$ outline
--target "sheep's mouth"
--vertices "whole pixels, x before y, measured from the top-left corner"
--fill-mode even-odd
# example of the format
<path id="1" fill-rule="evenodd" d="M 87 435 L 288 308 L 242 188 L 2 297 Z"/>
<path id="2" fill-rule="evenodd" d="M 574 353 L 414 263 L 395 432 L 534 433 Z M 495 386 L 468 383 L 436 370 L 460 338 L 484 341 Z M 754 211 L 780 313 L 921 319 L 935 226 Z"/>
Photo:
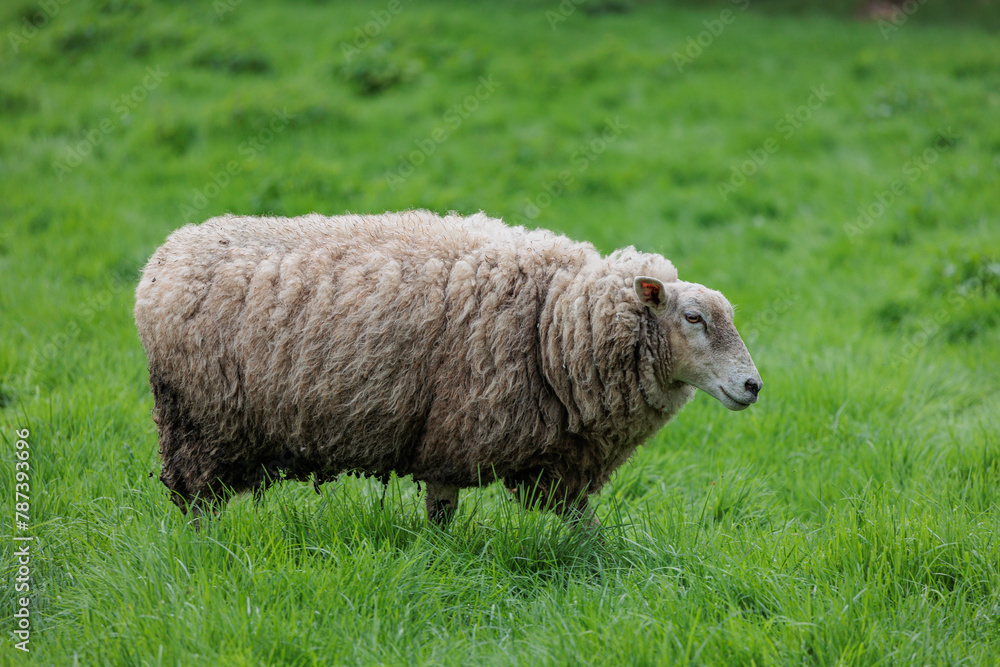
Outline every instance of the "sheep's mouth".
<path id="1" fill-rule="evenodd" d="M 726 407 L 732 410 L 737 411 L 745 409 L 752 403 L 739 400 L 726 391 L 720 384 L 719 388 L 723 395 L 727 398 L 730 403 L 726 403 Z"/>

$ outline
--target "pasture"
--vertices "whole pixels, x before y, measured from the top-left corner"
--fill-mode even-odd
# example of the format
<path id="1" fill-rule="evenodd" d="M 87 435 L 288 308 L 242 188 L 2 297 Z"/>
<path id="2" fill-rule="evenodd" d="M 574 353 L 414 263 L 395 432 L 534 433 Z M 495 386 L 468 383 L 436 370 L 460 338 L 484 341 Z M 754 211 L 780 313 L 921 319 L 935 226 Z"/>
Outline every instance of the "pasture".
<path id="1" fill-rule="evenodd" d="M 975 21 L 940 23 L 917 14 L 892 24 L 819 14 L 766 11 L 743 1 L 680 6 L 641 2 L 276 2 L 156 3 L 148 0 L 5 3 L 0 12 L 0 539 L 2 665 L 341 665 L 586 664 L 989 665 L 1000 657 L 1000 63 L 995 34 Z M 487 214 L 592 242 L 605 253 L 625 244 L 664 254 L 686 279 L 720 290 L 737 306 L 736 323 L 765 382 L 759 404 L 736 414 L 702 393 L 626 464 L 595 502 L 607 543 L 569 531 L 555 517 L 514 507 L 499 486 L 464 492 L 459 516 L 445 531 L 424 525 L 422 495 L 408 478 L 380 484 L 348 477 L 320 489 L 294 482 L 272 488 L 259 505 L 241 497 L 200 531 L 192 530 L 160 484 L 146 361 L 132 320 L 133 294 L 144 261 L 174 228 L 225 212 L 288 215 L 414 209 Z M 27 527 L 14 524 L 17 452 L 29 451 Z M 30 591 L 15 591 L 22 545 L 30 544 Z M 20 608 L 29 610 L 30 652 L 17 650 Z"/>

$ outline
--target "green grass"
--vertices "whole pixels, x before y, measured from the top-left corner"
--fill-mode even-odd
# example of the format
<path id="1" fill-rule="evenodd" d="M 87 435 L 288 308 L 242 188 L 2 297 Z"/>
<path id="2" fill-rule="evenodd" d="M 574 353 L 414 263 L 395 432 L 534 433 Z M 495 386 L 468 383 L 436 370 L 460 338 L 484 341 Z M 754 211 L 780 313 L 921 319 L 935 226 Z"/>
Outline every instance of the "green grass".
<path id="1" fill-rule="evenodd" d="M 46 5 L 11 3 L 0 11 L 0 458 L 2 611 L 0 663 L 57 665 L 594 664 L 987 665 L 1000 655 L 1000 153 L 1000 58 L 995 36 L 968 25 L 933 26 L 919 15 L 885 39 L 875 23 L 743 10 L 680 72 L 674 59 L 727 4 L 679 8 L 644 3 L 575 11 L 550 28 L 557 2 L 401 3 L 401 9 L 348 63 L 343 48 L 387 3 L 240 3 L 220 18 L 210 3 L 66 2 L 24 43 L 11 41 Z M 177 226 L 221 213 L 375 212 L 415 207 L 487 213 L 592 241 L 604 251 L 630 244 L 669 256 L 683 277 L 719 289 L 738 305 L 737 321 L 766 383 L 759 404 L 737 415 L 702 394 L 625 466 L 597 500 L 607 544 L 568 532 L 552 517 L 514 508 L 497 487 L 466 492 L 456 524 L 444 531 L 424 526 L 420 495 L 409 479 L 392 481 L 383 507 L 377 483 L 346 478 L 317 496 L 307 484 L 279 485 L 258 506 L 242 498 L 199 533 L 188 527 L 159 482 L 145 359 L 132 323 L 132 292 L 145 257 Z M 31 430 L 31 654 L 14 650 L 14 428 Z M 736 191 L 720 195 L 720 185 L 765 146 L 776 147 Z M 473 102 L 481 76 L 499 85 Z M 832 93 L 804 112 L 814 86 Z M 791 132 L 780 121 L 798 111 L 805 120 Z M 385 176 L 420 160 L 400 183 Z M 597 142 L 609 122 L 622 127 Z"/>

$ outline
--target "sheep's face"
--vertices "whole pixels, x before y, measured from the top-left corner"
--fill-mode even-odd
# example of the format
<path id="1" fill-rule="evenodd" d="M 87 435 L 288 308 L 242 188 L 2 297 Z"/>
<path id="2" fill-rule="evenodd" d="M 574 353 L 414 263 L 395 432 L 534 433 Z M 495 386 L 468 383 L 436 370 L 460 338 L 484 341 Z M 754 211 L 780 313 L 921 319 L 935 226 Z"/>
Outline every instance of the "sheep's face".
<path id="1" fill-rule="evenodd" d="M 654 278 L 639 276 L 634 281 L 635 291 L 639 298 L 657 317 L 666 332 L 670 345 L 671 379 L 697 387 L 716 398 L 731 410 L 743 410 L 756 401 L 763 382 L 746 347 L 733 323 L 733 307 L 722 294 L 698 284 L 678 281 L 665 284 Z"/>

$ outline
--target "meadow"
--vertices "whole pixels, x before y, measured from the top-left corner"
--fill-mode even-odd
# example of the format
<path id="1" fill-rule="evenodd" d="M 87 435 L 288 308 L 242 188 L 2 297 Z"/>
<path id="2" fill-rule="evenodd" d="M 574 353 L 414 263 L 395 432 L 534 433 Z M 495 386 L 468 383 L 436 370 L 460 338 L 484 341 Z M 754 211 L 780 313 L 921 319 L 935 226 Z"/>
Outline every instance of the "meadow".
<path id="1" fill-rule="evenodd" d="M 155 3 L 150 0 L 7 2 L 0 11 L 0 546 L 0 664 L 79 665 L 663 665 L 996 665 L 1000 658 L 1000 52 L 989 23 L 932 20 L 934 2 L 892 25 L 818 13 L 764 11 L 745 1 L 676 6 L 648 2 L 275 2 Z M 632 459 L 595 500 L 605 543 L 568 530 L 548 514 L 520 510 L 496 486 L 465 492 L 459 516 L 445 531 L 424 525 L 422 496 L 409 478 L 380 484 L 347 477 L 316 492 L 307 484 L 279 484 L 258 505 L 243 497 L 197 532 L 169 501 L 159 475 L 146 362 L 132 319 L 133 292 L 145 260 L 174 228 L 225 212 L 288 215 L 418 209 L 491 215 L 590 241 L 605 253 L 627 244 L 666 255 L 684 278 L 718 289 L 738 306 L 736 322 L 765 381 L 759 404 L 736 414 L 702 393 Z M 16 465 L 29 451 L 27 527 L 14 524 Z M 28 593 L 15 591 L 22 540 L 31 535 Z M 15 648 L 22 607 L 30 620 L 29 653 Z"/>

